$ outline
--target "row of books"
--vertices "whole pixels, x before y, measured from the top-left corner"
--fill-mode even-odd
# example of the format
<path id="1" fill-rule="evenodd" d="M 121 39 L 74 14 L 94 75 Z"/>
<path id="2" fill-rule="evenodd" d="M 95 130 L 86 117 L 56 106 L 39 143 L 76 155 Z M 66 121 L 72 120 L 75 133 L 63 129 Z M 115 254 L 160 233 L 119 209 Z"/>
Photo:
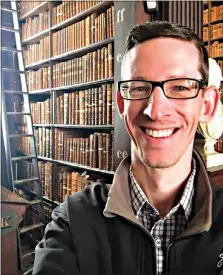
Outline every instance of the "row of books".
<path id="1" fill-rule="evenodd" d="M 20 17 L 24 16 L 26 14 L 32 10 L 36 8 L 42 4 L 43 2 L 42 0 L 40 1 L 20 1 L 18 4 L 18 12 Z"/>
<path id="2" fill-rule="evenodd" d="M 36 204 L 36 205 L 27 206 L 24 215 L 22 217 L 22 221 L 19 225 L 20 228 L 27 226 L 36 224 L 40 223 L 40 218 L 42 214 L 42 210 L 40 204 Z"/>
<path id="3" fill-rule="evenodd" d="M 105 84 L 99 87 L 88 89 L 81 91 L 68 93 L 64 93 L 56 98 L 56 120 L 58 124 L 65 124 L 88 125 L 105 125 L 114 124 L 114 84 Z"/>
<path id="4" fill-rule="evenodd" d="M 93 7 L 103 1 L 62 1 L 62 3 L 52 9 L 52 24 L 53 26 L 58 24 L 80 13 Z"/>
<path id="5" fill-rule="evenodd" d="M 223 36 L 223 23 L 217 23 L 219 24 L 211 25 L 210 28 L 210 37 L 211 39 L 218 38 Z"/>
<path id="6" fill-rule="evenodd" d="M 104 181 L 104 179 L 100 179 L 98 176 L 94 175 L 90 175 L 85 171 L 82 173 L 75 171 L 70 171 L 65 167 L 59 167 L 56 169 L 55 176 L 56 174 L 55 181 L 55 200 L 59 202 L 60 203 L 64 202 L 67 195 L 70 195 L 83 189 L 89 185 L 97 181 Z"/>
<path id="7" fill-rule="evenodd" d="M 97 50 L 98 51 L 91 52 L 81 57 L 64 62 L 58 63 L 53 66 L 53 83 L 54 87 L 64 86 L 98 80 L 108 78 L 114 77 L 113 51 L 113 44 L 109 43 L 107 46 Z"/>
<path id="8" fill-rule="evenodd" d="M 51 104 L 51 98 L 49 98 L 41 102 L 30 102 L 30 106 L 33 120 L 34 125 L 35 124 L 48 124 L 52 123 L 51 114 L 52 105 Z"/>
<path id="9" fill-rule="evenodd" d="M 38 161 L 39 174 L 41 183 L 42 191 L 42 195 L 46 197 L 51 200 L 53 200 L 52 189 L 52 182 L 53 168 L 53 164 L 50 162 L 48 162 Z"/>
<path id="10" fill-rule="evenodd" d="M 220 6 L 216 6 L 211 8 L 210 21 L 215 21 L 221 19 L 223 19 L 223 5 L 218 5 Z M 209 21 L 209 10 L 207 9 L 206 8 L 203 12 L 203 24 L 207 24 Z"/>
<path id="11" fill-rule="evenodd" d="M 30 137 L 18 137 L 16 143 L 16 156 L 21 154 L 24 155 L 30 155 L 31 153 L 31 146 Z"/>
<path id="12" fill-rule="evenodd" d="M 52 129 L 44 127 L 39 127 L 34 129 L 34 134 L 36 142 L 36 147 L 37 155 L 40 156 L 48 158 L 52 158 L 52 141 L 53 143 Z"/>
<path id="13" fill-rule="evenodd" d="M 223 43 L 218 42 L 220 41 L 216 41 L 210 45 L 210 49 L 209 54 L 210 57 L 222 57 L 223 55 Z"/>
<path id="14" fill-rule="evenodd" d="M 49 162 L 39 161 L 38 160 L 38 164 L 43 196 L 50 200 L 55 201 L 61 203 L 65 200 L 66 195 L 70 195 L 83 189 L 94 182 L 105 182 L 105 179 L 93 173 L 87 173 L 86 171 L 82 172 L 78 172 L 71 167 L 59 165 L 55 165 L 54 170 L 55 168 L 55 177 L 54 181 L 52 180 L 53 170 L 53 164 Z M 51 209 L 50 205 L 47 207 Z"/>
<path id="15" fill-rule="evenodd" d="M 44 89 L 48 89 L 50 86 L 50 68 L 49 66 L 47 67 L 43 67 L 39 69 L 36 71 L 27 71 L 26 74 L 27 83 L 29 91 L 32 91 Z"/>
<path id="16" fill-rule="evenodd" d="M 48 59 L 50 55 L 49 56 L 50 51 L 50 47 L 49 40 L 50 42 L 49 36 L 44 37 L 46 38 L 40 39 L 39 43 L 36 43 L 31 45 L 27 45 L 27 46 L 28 47 L 23 49 L 23 53 L 25 65 L 27 65 L 44 60 L 44 59 Z"/>
<path id="17" fill-rule="evenodd" d="M 55 159 L 60 160 L 71 162 L 103 170 L 114 171 L 114 158 L 113 154 L 114 142 L 114 134 L 112 130 L 111 133 L 96 133 L 89 135 L 83 137 L 84 133 L 83 132 L 81 138 L 76 136 L 80 135 L 78 131 L 74 132 L 68 131 L 63 131 L 55 128 Z"/>
<path id="18" fill-rule="evenodd" d="M 103 41 L 114 36 L 114 5 L 104 12 L 100 14 L 95 13 L 85 19 L 67 27 L 57 32 L 53 33 L 52 37 L 53 39 L 53 56 L 59 55 L 73 50 L 85 47 L 97 42 Z"/>
<path id="19" fill-rule="evenodd" d="M 210 39 L 215 39 L 219 38 L 223 36 L 223 23 L 217 23 L 219 24 L 211 25 L 210 28 Z M 203 30 L 203 40 L 208 40 L 209 34 L 209 27 L 204 27 Z"/>
<path id="20" fill-rule="evenodd" d="M 27 18 L 25 22 L 26 23 L 23 23 L 21 27 L 22 29 L 22 40 L 25 40 L 32 36 L 49 28 L 49 12 L 47 11 L 48 12 L 40 13 L 39 15 L 32 18 Z"/>
<path id="21" fill-rule="evenodd" d="M 43 202 L 44 210 L 45 221 L 47 225 L 52 219 L 51 217 L 53 209 L 57 206 L 56 204 L 52 205 L 53 204 L 44 200 Z"/>

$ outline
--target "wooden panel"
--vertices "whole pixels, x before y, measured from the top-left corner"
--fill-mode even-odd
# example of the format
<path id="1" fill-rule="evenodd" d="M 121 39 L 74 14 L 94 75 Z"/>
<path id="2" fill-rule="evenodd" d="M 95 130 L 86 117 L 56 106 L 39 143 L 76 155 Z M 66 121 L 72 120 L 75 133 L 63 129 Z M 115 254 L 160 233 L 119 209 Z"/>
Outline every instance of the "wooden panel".
<path id="1" fill-rule="evenodd" d="M 202 23 L 203 17 L 202 18 L 203 6 L 203 2 L 201 1 L 169 1 L 168 4 L 168 14 L 166 14 L 164 20 L 167 20 L 171 22 L 179 23 L 186 26 L 191 28 L 192 29 L 202 38 L 202 29 L 203 21 Z"/>

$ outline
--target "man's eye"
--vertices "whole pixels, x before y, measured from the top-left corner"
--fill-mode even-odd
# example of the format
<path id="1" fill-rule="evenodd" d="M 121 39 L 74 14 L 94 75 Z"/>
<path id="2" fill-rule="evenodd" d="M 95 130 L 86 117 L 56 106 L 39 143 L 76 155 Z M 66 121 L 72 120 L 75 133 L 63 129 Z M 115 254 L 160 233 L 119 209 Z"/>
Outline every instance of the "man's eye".
<path id="1" fill-rule="evenodd" d="M 136 87 L 133 87 L 129 90 L 132 92 L 137 91 L 142 92 L 140 91 L 144 92 L 142 91 L 147 91 L 150 89 L 148 87 L 140 86 Z"/>
<path id="2" fill-rule="evenodd" d="M 189 90 L 187 87 L 183 86 L 176 86 L 175 85 L 174 90 L 179 91 L 185 91 Z"/>

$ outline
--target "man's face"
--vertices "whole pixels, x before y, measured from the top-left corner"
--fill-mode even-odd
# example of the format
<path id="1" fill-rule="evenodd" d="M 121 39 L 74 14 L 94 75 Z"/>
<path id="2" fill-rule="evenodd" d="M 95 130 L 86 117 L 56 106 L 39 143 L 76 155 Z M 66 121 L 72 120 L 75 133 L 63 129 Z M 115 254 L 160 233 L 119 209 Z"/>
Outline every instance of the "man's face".
<path id="1" fill-rule="evenodd" d="M 192 151 L 194 138 L 199 119 L 208 119 L 203 117 L 207 111 L 204 96 L 201 90 L 195 99 L 180 100 L 167 98 L 160 87 L 156 87 L 153 91 L 149 99 L 139 100 L 124 100 L 124 104 L 119 102 L 119 108 L 123 114 L 126 126 L 133 142 L 133 154 L 147 165 L 151 167 L 161 168 L 170 167 L 178 162 L 184 156 L 189 157 Z M 153 81 L 161 81 L 173 78 L 186 78 L 203 79 L 199 69 L 199 54 L 198 50 L 192 42 L 187 42 L 172 38 L 156 38 L 138 45 L 128 52 L 127 56 L 122 68 L 122 80 L 133 80 L 141 79 Z M 162 135 L 170 135 L 165 137 Z"/>

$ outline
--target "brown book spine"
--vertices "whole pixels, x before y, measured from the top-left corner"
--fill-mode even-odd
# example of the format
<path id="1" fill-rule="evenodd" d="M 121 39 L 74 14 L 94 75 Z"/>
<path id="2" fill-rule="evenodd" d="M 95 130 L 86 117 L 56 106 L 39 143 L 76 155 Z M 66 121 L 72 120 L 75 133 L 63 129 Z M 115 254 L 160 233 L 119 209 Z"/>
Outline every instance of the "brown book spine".
<path id="1" fill-rule="evenodd" d="M 98 168 L 102 170 L 103 170 L 103 148 L 104 150 L 103 145 L 103 135 L 102 133 L 98 133 Z"/>
<path id="2" fill-rule="evenodd" d="M 102 124 L 105 125 L 107 124 L 107 85 L 105 84 L 103 85 L 102 86 L 102 95 L 103 99 L 102 110 L 103 115 L 102 118 L 102 122 L 103 120 Z"/>
<path id="3" fill-rule="evenodd" d="M 80 125 L 84 125 L 85 123 L 85 91 L 79 91 L 79 105 L 80 121 Z"/>
<path id="4" fill-rule="evenodd" d="M 67 194 L 67 172 L 63 172 L 63 200 L 64 202 Z"/>
<path id="5" fill-rule="evenodd" d="M 72 184 L 71 177 L 71 173 L 67 173 L 67 194 L 70 195 L 72 194 Z"/>
<path id="6" fill-rule="evenodd" d="M 111 84 L 107 84 L 107 124 L 112 124 L 112 86 Z"/>
<path id="7" fill-rule="evenodd" d="M 113 63 L 113 46 L 111 42 L 109 45 L 108 43 L 108 77 L 110 78 L 114 76 Z"/>

